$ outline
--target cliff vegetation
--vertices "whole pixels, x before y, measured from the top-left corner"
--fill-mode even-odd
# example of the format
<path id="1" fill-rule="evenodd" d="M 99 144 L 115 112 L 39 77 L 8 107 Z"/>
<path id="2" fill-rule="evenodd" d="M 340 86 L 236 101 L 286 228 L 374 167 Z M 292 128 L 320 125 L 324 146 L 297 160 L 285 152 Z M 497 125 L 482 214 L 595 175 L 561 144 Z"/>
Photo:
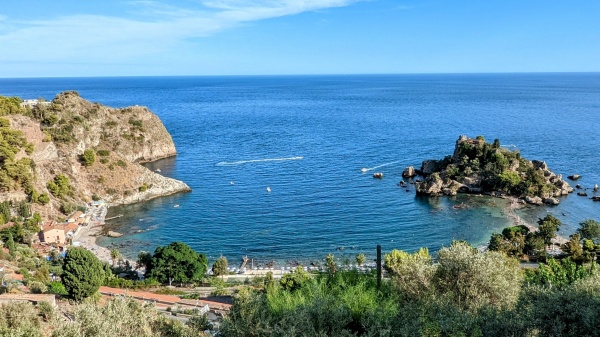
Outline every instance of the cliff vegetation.
<path id="1" fill-rule="evenodd" d="M 93 199 L 103 199 L 116 204 L 127 204 L 190 189 L 182 182 L 162 176 L 143 167 L 140 163 L 175 155 L 176 150 L 171 137 L 158 117 L 144 107 L 111 108 L 82 99 L 77 92 L 70 91 L 59 94 L 51 101 L 40 100 L 24 101 L 17 97 L 0 97 L 0 170 L 0 199 L 17 202 L 24 201 L 31 203 L 31 213 L 37 212 L 46 217 L 55 217 Z"/>

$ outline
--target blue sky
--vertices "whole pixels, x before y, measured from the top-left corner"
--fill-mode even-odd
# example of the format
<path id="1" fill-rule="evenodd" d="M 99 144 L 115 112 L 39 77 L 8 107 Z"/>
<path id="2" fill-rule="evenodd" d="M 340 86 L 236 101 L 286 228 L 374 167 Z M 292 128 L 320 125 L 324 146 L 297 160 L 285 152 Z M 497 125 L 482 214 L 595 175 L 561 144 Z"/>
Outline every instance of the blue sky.
<path id="1" fill-rule="evenodd" d="M 249 75 L 306 74 L 420 73 L 525 72 L 583 72 L 600 71 L 600 1 L 528 0 L 478 1 L 422 0 L 402 1 L 380 0 L 188 0 L 158 1 L 4 0 L 0 10 L 0 77 L 138 76 L 161 75 Z"/>

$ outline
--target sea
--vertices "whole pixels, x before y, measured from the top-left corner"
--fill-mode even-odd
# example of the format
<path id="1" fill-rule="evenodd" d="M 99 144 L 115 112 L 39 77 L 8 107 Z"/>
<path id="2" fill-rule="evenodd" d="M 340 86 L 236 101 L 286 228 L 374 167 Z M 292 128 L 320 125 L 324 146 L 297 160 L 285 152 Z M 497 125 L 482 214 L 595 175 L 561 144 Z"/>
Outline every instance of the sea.
<path id="1" fill-rule="evenodd" d="M 274 261 L 278 264 L 319 262 L 329 253 L 350 264 L 358 252 L 374 258 L 377 244 L 386 252 L 395 249 L 413 251 L 425 246 L 433 253 L 455 240 L 465 240 L 476 246 L 484 245 L 492 234 L 515 222 L 506 214 L 507 200 L 475 195 L 451 197 L 416 197 L 413 185 L 398 187 L 403 169 L 410 165 L 419 168 L 422 160 L 442 158 L 452 152 L 459 135 L 484 136 L 489 142 L 498 138 L 503 146 L 521 152 L 523 158 L 545 160 L 552 171 L 565 176 L 577 173 L 583 177 L 570 185 L 580 184 L 592 197 L 591 186 L 600 183 L 600 73 L 536 73 L 528 74 L 327 75 L 315 76 L 135 77 L 0 79 L 0 94 L 28 99 L 43 97 L 49 100 L 62 91 L 74 90 L 88 100 L 113 107 L 146 106 L 159 116 L 172 136 L 178 152 L 177 156 L 146 164 L 148 168 L 187 183 L 192 191 L 125 206 L 112 207 L 107 216 L 124 215 L 108 223 L 109 228 L 125 234 L 120 238 L 98 238 L 98 243 L 118 250 L 134 259 L 140 250 L 153 252 L 156 247 L 178 240 L 207 255 L 210 261 L 225 255 L 232 265 L 246 255 L 258 264 Z M 573 194 L 561 198 L 558 206 L 525 207 L 517 212 L 522 219 L 533 223 L 550 213 L 562 220 L 561 235 L 572 235 L 581 221 L 592 218 L 600 221 L 600 203 Z M 374 172 L 383 172 L 383 179 L 373 179 Z"/>

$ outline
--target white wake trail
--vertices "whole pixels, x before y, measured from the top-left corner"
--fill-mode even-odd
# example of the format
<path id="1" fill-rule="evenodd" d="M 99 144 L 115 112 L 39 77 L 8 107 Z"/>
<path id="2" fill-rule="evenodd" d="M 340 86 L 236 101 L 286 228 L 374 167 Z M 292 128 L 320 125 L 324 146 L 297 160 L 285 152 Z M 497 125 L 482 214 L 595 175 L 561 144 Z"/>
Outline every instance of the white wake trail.
<path id="1" fill-rule="evenodd" d="M 361 172 L 365 173 L 379 168 L 391 165 L 396 164 L 401 162 L 401 160 L 396 161 L 382 164 L 374 167 L 368 168 L 363 168 L 362 167 Z"/>
<path id="2" fill-rule="evenodd" d="M 215 165 L 217 166 L 232 166 L 241 165 L 249 163 L 267 162 L 286 161 L 298 160 L 302 160 L 304 158 L 301 156 L 297 156 L 295 157 L 273 158 L 258 159 L 250 160 L 246 160 L 231 162 L 220 162 Z"/>

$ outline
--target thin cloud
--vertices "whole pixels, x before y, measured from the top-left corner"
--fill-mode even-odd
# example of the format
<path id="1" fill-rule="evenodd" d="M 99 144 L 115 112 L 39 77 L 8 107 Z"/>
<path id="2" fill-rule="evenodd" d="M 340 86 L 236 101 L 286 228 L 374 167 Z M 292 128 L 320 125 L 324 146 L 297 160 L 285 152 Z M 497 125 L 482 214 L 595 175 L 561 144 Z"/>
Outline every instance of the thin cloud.
<path id="1" fill-rule="evenodd" d="M 255 1 L 219 0 L 197 2 L 195 8 L 180 8 L 157 1 L 131 1 L 132 15 L 128 18 L 113 16 L 89 15 L 73 15 L 44 20 L 12 22 L 12 29 L 0 33 L 0 43 L 3 47 L 3 53 L 0 53 L 0 62 L 18 63 L 27 62 L 79 62 L 83 60 L 93 63 L 128 62 L 140 56 L 156 54 L 174 48 L 184 48 L 191 38 L 206 37 L 247 22 L 298 14 L 304 12 L 337 7 L 347 6 L 360 0 L 261 0 Z M 0 18 L 5 23 L 11 23 L 10 18 Z"/>

